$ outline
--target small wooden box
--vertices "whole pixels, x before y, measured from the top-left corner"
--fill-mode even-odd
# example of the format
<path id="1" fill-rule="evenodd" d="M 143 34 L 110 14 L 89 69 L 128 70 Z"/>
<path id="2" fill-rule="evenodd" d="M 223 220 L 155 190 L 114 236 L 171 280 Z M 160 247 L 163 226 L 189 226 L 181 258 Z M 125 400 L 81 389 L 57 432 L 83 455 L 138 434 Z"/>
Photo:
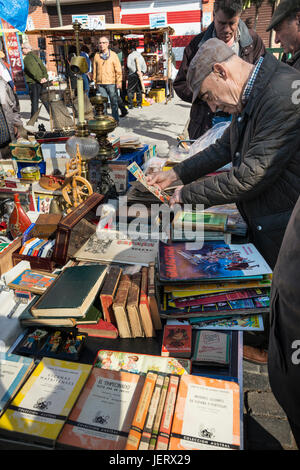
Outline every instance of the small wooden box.
<path id="1" fill-rule="evenodd" d="M 96 213 L 97 208 L 104 201 L 104 196 L 98 193 L 93 193 L 93 194 L 59 222 L 56 235 L 56 241 L 53 255 L 53 259 L 57 264 L 62 266 L 65 265 L 68 260 L 69 256 L 69 245 L 71 237 L 72 231 L 80 221 L 82 221 L 89 213 L 94 212 Z M 90 234 L 86 233 L 85 235 L 89 238 Z M 96 225 L 95 228 L 96 231 Z"/>
<path id="2" fill-rule="evenodd" d="M 14 265 L 13 256 L 14 252 L 19 250 L 21 246 L 22 238 L 18 236 L 4 252 L 0 254 L 0 275 L 1 275 L 12 269 L 15 264 Z"/>
<path id="3" fill-rule="evenodd" d="M 53 257 L 49 258 L 40 258 L 42 257 L 24 255 L 19 253 L 20 247 L 12 254 L 13 263 L 13 267 L 21 261 L 26 261 L 30 262 L 31 269 L 36 270 L 40 270 L 52 273 L 55 269 L 57 264 L 53 261 Z"/>

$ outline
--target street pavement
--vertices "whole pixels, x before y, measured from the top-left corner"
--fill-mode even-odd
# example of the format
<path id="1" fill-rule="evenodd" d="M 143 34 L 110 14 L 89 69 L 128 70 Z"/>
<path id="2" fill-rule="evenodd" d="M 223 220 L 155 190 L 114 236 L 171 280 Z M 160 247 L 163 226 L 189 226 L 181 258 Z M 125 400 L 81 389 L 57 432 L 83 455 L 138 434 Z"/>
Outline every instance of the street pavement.
<path id="1" fill-rule="evenodd" d="M 285 414 L 277 402 L 270 388 L 268 377 L 267 366 L 255 365 L 243 360 L 244 424 L 245 450 L 298 450 L 294 440 Z M 116 136 L 134 134 L 140 137 L 141 143 L 156 145 L 158 156 L 163 158 L 167 156 L 171 149 L 177 147 L 177 136 L 181 134 L 189 116 L 190 105 L 181 101 L 178 97 L 174 97 L 169 103 L 156 103 L 149 106 L 145 106 L 141 109 L 136 108 L 129 111 L 128 115 L 120 120 L 120 125 L 112 132 Z M 28 96 L 20 96 L 21 115 L 25 126 L 30 118 L 30 102 Z M 50 130 L 49 116 L 43 105 L 41 110 L 40 117 L 34 127 L 27 128 L 31 130 L 38 130 L 38 124 L 44 123 L 46 129 Z"/>

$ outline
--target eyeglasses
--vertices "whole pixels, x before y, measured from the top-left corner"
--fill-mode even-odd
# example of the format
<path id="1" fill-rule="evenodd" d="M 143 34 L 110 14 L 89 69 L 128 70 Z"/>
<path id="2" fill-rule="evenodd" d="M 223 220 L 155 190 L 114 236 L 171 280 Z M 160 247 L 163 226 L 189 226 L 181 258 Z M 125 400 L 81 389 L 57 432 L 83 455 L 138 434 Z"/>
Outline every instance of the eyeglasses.
<path id="1" fill-rule="evenodd" d="M 108 44 L 108 41 L 100 41 L 99 44 Z"/>

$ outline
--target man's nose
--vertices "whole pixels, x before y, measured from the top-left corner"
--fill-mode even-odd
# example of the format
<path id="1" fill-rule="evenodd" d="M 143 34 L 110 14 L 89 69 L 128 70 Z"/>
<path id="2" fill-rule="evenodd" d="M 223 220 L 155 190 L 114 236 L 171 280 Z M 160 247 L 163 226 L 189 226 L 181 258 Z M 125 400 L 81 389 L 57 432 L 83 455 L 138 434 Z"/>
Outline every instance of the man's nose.
<path id="1" fill-rule="evenodd" d="M 277 44 L 281 42 L 280 39 L 280 34 L 279 36 L 277 32 L 276 31 L 274 42 L 275 40 L 276 45 Z"/>

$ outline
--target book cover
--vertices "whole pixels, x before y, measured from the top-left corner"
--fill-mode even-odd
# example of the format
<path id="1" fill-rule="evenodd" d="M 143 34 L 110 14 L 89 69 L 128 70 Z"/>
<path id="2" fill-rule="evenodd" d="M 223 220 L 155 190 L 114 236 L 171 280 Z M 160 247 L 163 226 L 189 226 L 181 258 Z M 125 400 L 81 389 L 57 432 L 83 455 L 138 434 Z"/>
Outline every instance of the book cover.
<path id="1" fill-rule="evenodd" d="M 192 329 L 191 325 L 165 325 L 162 343 L 161 355 L 168 357 L 168 356 L 175 357 L 191 357 L 192 347 Z"/>
<path id="2" fill-rule="evenodd" d="M 142 324 L 146 337 L 155 337 L 156 335 L 154 327 L 152 320 L 151 314 L 148 301 L 148 268 L 143 266 L 142 271 L 141 286 L 140 291 L 139 308 Z"/>
<path id="3" fill-rule="evenodd" d="M 153 424 L 150 441 L 149 444 L 149 450 L 155 450 L 158 434 L 164 408 L 166 398 L 169 384 L 170 380 L 170 376 L 166 375 L 164 378 L 164 380 L 158 405 Z"/>
<path id="4" fill-rule="evenodd" d="M 34 293 L 39 294 L 43 294 L 56 278 L 58 276 L 50 274 L 34 271 L 30 269 L 26 269 L 7 285 L 13 289 L 18 289 Z"/>
<path id="5" fill-rule="evenodd" d="M 245 299 L 254 298 L 267 293 L 260 289 L 241 289 L 241 290 L 229 292 L 220 293 L 213 295 L 203 295 L 199 296 L 176 299 L 174 301 L 175 307 L 180 308 L 184 308 L 188 306 L 194 306 L 207 304 Z"/>
<path id="6" fill-rule="evenodd" d="M 224 232 L 226 231 L 227 221 L 228 215 L 220 213 L 199 212 L 193 211 L 178 211 L 175 215 L 173 222 L 174 229 L 195 230 L 201 228 L 206 231 L 219 231 Z"/>
<path id="7" fill-rule="evenodd" d="M 148 411 L 147 416 L 143 430 L 138 450 L 149 450 L 150 439 L 152 434 L 152 430 L 159 403 L 161 393 L 164 380 L 164 375 L 158 374 L 154 390 L 149 407 Z"/>
<path id="8" fill-rule="evenodd" d="M 34 362 L 31 358 L 23 357 L 18 355 L 7 353 L 0 352 L 0 416 L 19 388 L 26 379 L 28 375 L 34 367 Z"/>
<path id="9" fill-rule="evenodd" d="M 196 243 L 172 243 L 168 244 L 160 241 L 159 246 L 159 274 L 161 282 L 189 282 L 203 280 L 216 280 L 240 278 L 247 280 L 247 276 L 260 276 L 273 273 L 271 269 L 257 250 L 253 244 L 228 245 L 222 242 L 206 242 L 200 246 Z"/>
<path id="10" fill-rule="evenodd" d="M 126 307 L 128 295 L 131 283 L 131 280 L 129 275 L 122 274 L 113 304 L 113 309 L 120 338 L 131 338 L 132 334 L 129 320 Z"/>
<path id="11" fill-rule="evenodd" d="M 173 419 L 178 390 L 179 384 L 179 377 L 171 374 L 166 397 L 164 408 L 157 438 L 156 446 L 156 450 L 166 450 L 168 449 L 171 430 Z"/>
<path id="12" fill-rule="evenodd" d="M 101 319 L 95 324 L 88 324 L 84 323 L 82 324 L 78 324 L 77 328 L 79 332 L 86 333 L 90 336 L 93 337 L 106 338 L 110 338 L 114 339 L 118 337 L 118 331 L 116 327 L 111 323 L 102 319 Z"/>
<path id="13" fill-rule="evenodd" d="M 131 353 L 119 351 L 103 350 L 99 350 L 93 367 L 97 367 L 117 371 L 123 370 L 132 373 L 146 375 L 148 371 L 156 371 L 161 373 L 178 375 L 179 376 L 191 373 L 191 362 L 189 359 L 181 358 L 174 358 L 143 354 Z"/>
<path id="14" fill-rule="evenodd" d="M 74 255 L 74 258 L 80 261 L 95 261 L 107 263 L 131 264 L 135 265 L 148 266 L 150 262 L 154 262 L 158 251 L 158 240 L 148 239 L 133 239 L 135 240 L 119 238 L 103 238 L 99 239 L 95 233 L 89 239 Z"/>
<path id="15" fill-rule="evenodd" d="M 121 371 L 113 371 L 94 368 L 87 382 L 66 423 L 58 440 L 58 444 L 91 450 L 123 450 L 126 444 L 129 431 L 141 391 L 143 386 L 144 378 L 137 375 Z"/>
<path id="16" fill-rule="evenodd" d="M 26 382 L 21 388 L 0 419 L 0 432 L 8 436 L 19 436 L 26 440 L 40 441 L 46 444 L 53 444 L 61 430 L 85 383 L 92 368 L 92 365 L 81 364 L 53 359 L 47 358 L 43 358 L 36 367 Z"/>
<path id="17" fill-rule="evenodd" d="M 186 375 L 181 378 L 177 398 L 170 439 L 169 450 L 175 450 L 179 451 L 188 450 L 238 450 L 240 446 L 240 392 L 239 385 L 235 382 L 192 375 Z"/>
<path id="18" fill-rule="evenodd" d="M 191 324 L 193 329 L 200 329 L 223 330 L 227 330 L 250 331 L 263 331 L 264 329 L 263 320 L 262 315 L 247 315 L 241 316 L 235 315 L 228 318 L 222 318 L 210 320 L 204 317 L 203 321 L 198 318 L 194 318 L 190 319 Z"/>
<path id="19" fill-rule="evenodd" d="M 140 396 L 138 403 L 130 429 L 125 448 L 125 450 L 138 450 L 149 407 L 150 405 L 156 382 L 158 375 L 154 372 L 148 372 L 145 378 L 145 381 Z"/>
<path id="20" fill-rule="evenodd" d="M 77 317 L 84 316 L 95 299 L 104 279 L 106 272 L 106 266 L 95 264 L 91 265 L 66 267 L 31 309 L 32 314 L 37 317 L 46 316 L 51 317 L 68 316 Z"/>
<path id="21" fill-rule="evenodd" d="M 228 366 L 230 358 L 230 336 L 228 333 L 224 332 L 205 330 L 197 331 L 195 346 L 192 359 L 192 363 L 211 365 Z"/>
<path id="22" fill-rule="evenodd" d="M 154 263 L 150 263 L 149 265 L 148 274 L 148 302 L 152 320 L 153 324 L 155 330 L 160 330 L 162 329 L 162 325 L 160 317 L 160 315 L 157 302 L 155 284 L 155 267 Z"/>
<path id="23" fill-rule="evenodd" d="M 116 325 L 116 322 L 112 306 L 113 302 L 118 286 L 121 276 L 122 272 L 122 268 L 118 266 L 110 266 L 109 269 L 108 274 L 106 277 L 100 292 L 100 298 L 103 314 L 105 320 L 112 323 L 112 324 Z"/>
<path id="24" fill-rule="evenodd" d="M 142 276 L 140 272 L 131 275 L 131 283 L 128 294 L 127 302 L 126 306 L 130 325 L 133 338 L 134 337 L 144 337 L 144 332 L 141 318 L 139 308 L 140 289 L 141 279 Z"/>

